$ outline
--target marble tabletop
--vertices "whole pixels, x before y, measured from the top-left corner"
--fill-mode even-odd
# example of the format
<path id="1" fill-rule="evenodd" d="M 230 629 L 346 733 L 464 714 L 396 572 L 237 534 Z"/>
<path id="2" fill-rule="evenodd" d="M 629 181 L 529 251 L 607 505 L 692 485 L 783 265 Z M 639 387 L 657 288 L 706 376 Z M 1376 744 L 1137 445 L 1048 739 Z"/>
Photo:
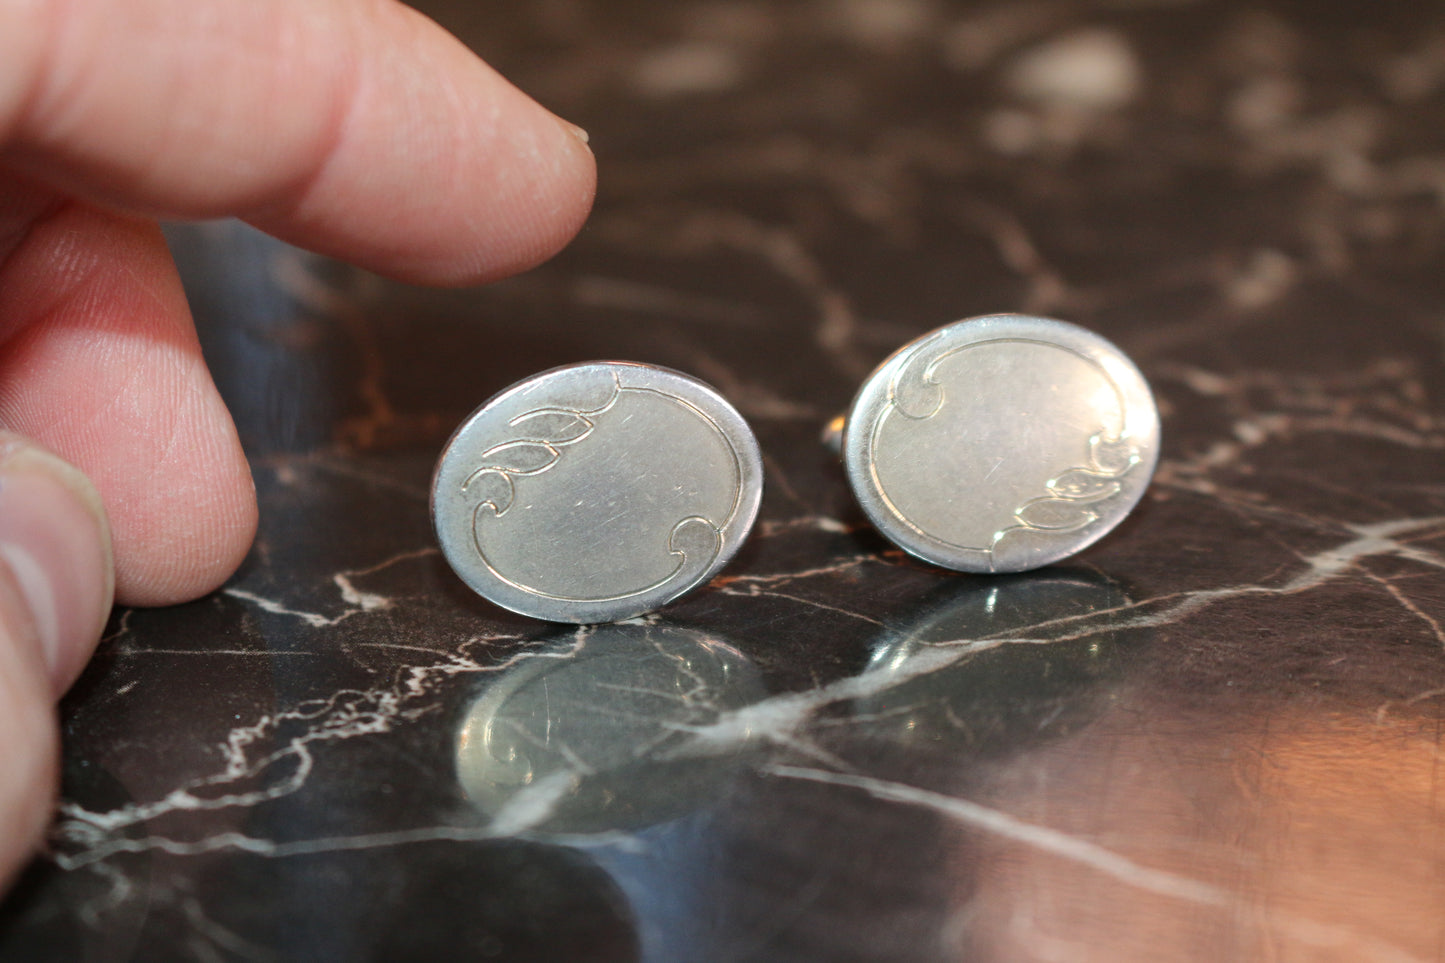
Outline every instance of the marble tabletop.
<path id="1" fill-rule="evenodd" d="M 93 663 L 62 705 L 65 784 L 48 847 L 0 906 L 0 959 L 49 961 L 452 960 L 621 961 L 1420 961 L 1445 957 L 1445 807 L 1440 792 L 1445 680 L 1445 20 L 1431 3 L 1139 0 L 948 3 L 929 0 L 544 0 L 523 4 L 446 0 L 425 8 L 538 99 L 591 132 L 602 180 L 594 216 L 569 250 L 531 274 L 478 291 L 412 289 L 286 247 L 234 223 L 171 230 L 211 365 L 250 452 L 263 516 L 254 552 L 226 587 L 188 606 L 117 612 Z M 508 614 L 470 593 L 440 558 L 428 519 L 427 483 L 442 442 L 469 410 L 518 377 L 597 357 L 655 362 L 695 374 L 728 395 L 756 429 L 767 467 L 761 518 L 739 556 L 709 585 L 647 617 L 608 627 L 563 627 Z M 1073 560 L 1018 577 L 956 575 L 909 559 L 869 528 L 818 433 L 874 365 L 897 345 L 953 319 L 1004 310 L 1051 314 L 1104 333 L 1140 364 L 1162 407 L 1164 451 L 1152 489 L 1123 526 Z"/>

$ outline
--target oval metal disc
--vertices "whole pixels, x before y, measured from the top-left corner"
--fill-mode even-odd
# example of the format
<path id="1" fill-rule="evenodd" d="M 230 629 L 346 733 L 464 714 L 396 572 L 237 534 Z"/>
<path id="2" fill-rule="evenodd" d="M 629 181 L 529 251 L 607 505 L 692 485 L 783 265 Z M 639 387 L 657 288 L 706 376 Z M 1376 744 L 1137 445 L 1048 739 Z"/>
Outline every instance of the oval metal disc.
<path id="1" fill-rule="evenodd" d="M 756 517 L 762 489 L 762 459 L 755 438 L 740 414 L 709 385 L 670 369 L 627 362 L 595 362 L 552 369 L 518 383 L 494 396 L 466 419 L 446 445 L 432 480 L 432 519 L 445 557 L 460 577 L 479 594 L 512 611 L 546 620 L 580 623 L 619 621 L 653 609 L 711 578 L 737 551 Z"/>
<path id="2" fill-rule="evenodd" d="M 849 481 L 864 510 L 878 529 L 909 553 L 943 567 L 970 572 L 1019 572 L 1050 564 L 1084 549 L 1117 525 L 1142 497 L 1157 464 L 1160 428 L 1156 406 L 1146 381 L 1132 362 L 1109 341 L 1077 325 L 1028 315 L 994 315 L 955 322 L 907 344 L 884 362 L 862 385 L 848 417 L 841 446 Z"/>

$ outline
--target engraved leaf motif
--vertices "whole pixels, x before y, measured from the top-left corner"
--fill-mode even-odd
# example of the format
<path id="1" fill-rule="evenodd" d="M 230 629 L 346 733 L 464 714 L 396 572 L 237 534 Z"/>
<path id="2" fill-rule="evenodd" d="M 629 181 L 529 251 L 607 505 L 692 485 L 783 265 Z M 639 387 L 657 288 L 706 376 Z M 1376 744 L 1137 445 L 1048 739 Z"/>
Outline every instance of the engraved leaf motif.
<path id="1" fill-rule="evenodd" d="M 1099 470 L 1117 475 L 1122 474 L 1134 465 L 1139 456 L 1138 448 L 1124 439 L 1110 439 L 1096 434 L 1090 440 L 1091 458 Z"/>
<path id="2" fill-rule="evenodd" d="M 1028 528 L 1059 532 L 1066 532 L 1078 530 L 1097 520 L 1098 516 L 1081 502 L 1051 498 L 1041 498 L 1029 502 L 1016 512 L 1016 516 Z"/>
<path id="3" fill-rule="evenodd" d="M 1003 551 L 1002 540 L 1011 532 L 1020 530 L 1065 534 L 1078 531 L 1097 521 L 1100 515 L 1088 507 L 1117 495 L 1124 489 L 1120 480 L 1141 461 L 1140 450 L 1126 438 L 1113 438 L 1105 431 L 1099 431 L 1088 439 L 1088 465 L 1074 467 L 1062 472 L 1046 484 L 1048 494 L 1028 501 L 1013 513 L 1018 523 L 997 533 L 990 551 L 994 571 L 1014 571 L 1010 553 L 1017 554 L 1016 550 Z"/>
<path id="4" fill-rule="evenodd" d="M 679 586 L 690 586 L 702 577 L 716 558 L 722 547 L 722 534 L 714 523 L 701 516 L 690 516 L 678 522 L 671 531 L 668 542 L 668 549 L 671 554 L 681 558 L 677 568 L 670 578 Z"/>
<path id="5" fill-rule="evenodd" d="M 539 409 L 520 416 L 510 423 L 517 429 L 521 439 L 556 445 L 575 443 L 590 434 L 594 427 L 592 422 L 573 411 L 558 409 Z"/>
<path id="6" fill-rule="evenodd" d="M 596 414 L 606 410 L 615 402 L 620 391 L 620 386 L 616 373 L 606 370 L 598 370 L 584 374 L 578 383 L 570 386 L 566 408 L 586 414 Z"/>
<path id="7" fill-rule="evenodd" d="M 475 499 L 479 510 L 484 507 L 490 506 L 494 515 L 501 516 L 511 506 L 514 496 L 514 488 L 510 480 L 504 472 L 488 468 L 473 474 L 463 485 L 463 489 L 471 498 Z"/>
<path id="8" fill-rule="evenodd" d="M 721 545 L 721 532 L 713 522 L 701 516 L 689 516 L 678 522 L 669 535 L 669 552 L 702 559 L 706 563 L 716 557 Z"/>
<path id="9" fill-rule="evenodd" d="M 1093 501 L 1108 497 L 1118 493 L 1121 487 L 1116 478 L 1077 468 L 1063 473 L 1049 483 L 1048 487 L 1055 497 L 1077 501 Z"/>
<path id="10" fill-rule="evenodd" d="M 531 475 L 545 471 L 557 461 L 559 454 L 556 449 L 547 444 L 530 441 L 515 441 L 495 446 L 483 452 L 480 458 L 488 468 L 519 475 Z"/>
<path id="11" fill-rule="evenodd" d="M 926 380 L 922 375 L 922 365 L 914 364 L 900 374 L 892 387 L 891 400 L 900 413 L 910 418 L 917 419 L 928 418 L 937 412 L 943 404 L 943 389 L 938 384 Z"/>

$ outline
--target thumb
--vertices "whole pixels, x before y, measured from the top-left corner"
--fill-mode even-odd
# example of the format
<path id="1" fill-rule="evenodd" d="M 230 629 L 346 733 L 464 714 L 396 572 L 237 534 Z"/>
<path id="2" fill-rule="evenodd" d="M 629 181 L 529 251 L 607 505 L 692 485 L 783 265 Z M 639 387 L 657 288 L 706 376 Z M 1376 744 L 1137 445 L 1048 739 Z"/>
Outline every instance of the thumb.
<path id="1" fill-rule="evenodd" d="M 89 657 L 103 629 L 113 601 L 114 577 L 108 520 L 97 491 L 81 471 L 21 435 L 0 431 L 0 643 L 22 651 L 15 653 L 40 669 L 48 702 L 59 696 L 74 680 Z"/>
<path id="2" fill-rule="evenodd" d="M 53 702 L 79 672 L 98 639 L 111 604 L 113 585 L 108 526 L 97 492 L 79 470 L 20 436 L 0 431 L 0 761 L 0 889 L 28 858 L 50 819 L 57 778 L 57 731 Z"/>

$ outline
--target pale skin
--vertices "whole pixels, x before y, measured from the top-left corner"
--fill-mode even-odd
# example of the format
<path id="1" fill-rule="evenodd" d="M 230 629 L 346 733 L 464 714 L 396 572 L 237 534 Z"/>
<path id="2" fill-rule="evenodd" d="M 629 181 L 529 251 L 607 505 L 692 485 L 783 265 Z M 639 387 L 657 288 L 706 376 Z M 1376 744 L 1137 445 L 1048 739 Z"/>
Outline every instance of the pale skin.
<path id="1" fill-rule="evenodd" d="M 0 0 L 0 761 L 0 883 L 12 876 L 39 844 L 53 807 L 58 751 L 55 701 L 73 682 L 94 649 L 112 602 L 165 606 L 205 595 L 232 574 L 251 544 L 258 518 L 253 485 L 232 424 L 202 360 L 188 308 L 155 219 L 236 216 L 289 242 L 412 282 L 473 285 L 521 271 L 549 257 L 579 230 L 593 199 L 596 166 L 580 132 L 520 93 L 432 21 L 390 0 Z"/>

